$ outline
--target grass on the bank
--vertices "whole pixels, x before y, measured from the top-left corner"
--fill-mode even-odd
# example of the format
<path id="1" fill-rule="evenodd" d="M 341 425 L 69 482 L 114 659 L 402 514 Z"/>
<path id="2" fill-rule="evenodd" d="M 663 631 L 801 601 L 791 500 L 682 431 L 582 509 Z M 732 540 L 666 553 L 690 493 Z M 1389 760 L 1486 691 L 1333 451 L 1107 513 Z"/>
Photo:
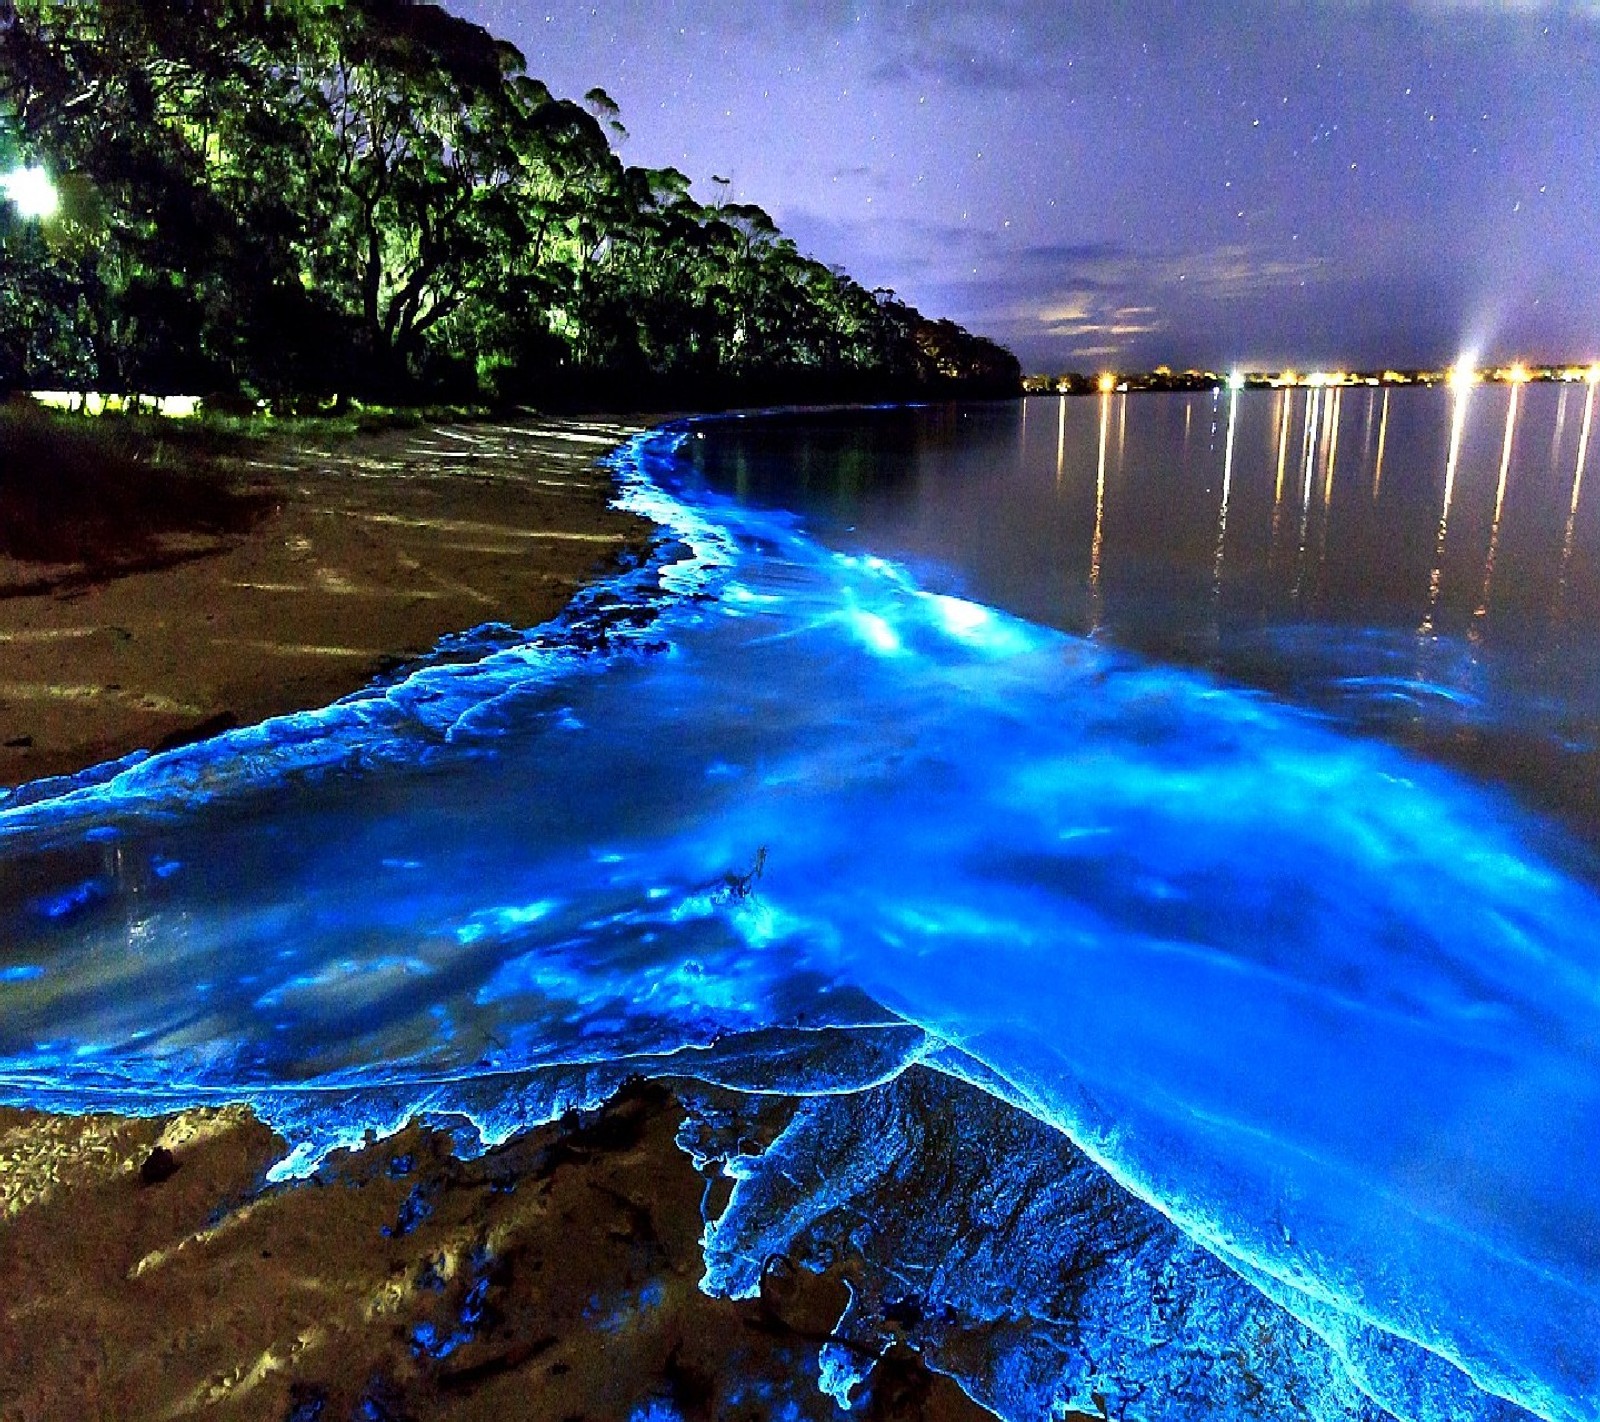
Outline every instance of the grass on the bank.
<path id="1" fill-rule="evenodd" d="M 31 563 L 79 565 L 91 573 L 112 572 L 159 558 L 165 539 L 180 534 L 224 535 L 243 530 L 261 511 L 261 499 L 238 491 L 219 465 L 222 457 L 248 444 L 246 433 L 203 424 L 190 427 L 146 417 L 87 417 L 47 412 L 28 400 L 14 399 L 0 406 L 0 556 Z"/>
<path id="2" fill-rule="evenodd" d="M 96 416 L 48 410 L 23 395 L 0 404 L 0 556 L 24 562 L 75 565 L 95 577 L 160 561 L 164 539 L 181 534 L 226 535 L 244 530 L 266 507 L 262 497 L 240 492 L 223 467 L 223 459 L 245 453 L 269 437 L 305 441 L 336 440 L 384 431 L 485 419 L 492 412 L 471 406 L 397 408 L 351 405 L 328 413 L 284 416 L 265 412 L 236 413 L 214 408 L 193 419 L 172 420 L 148 413 L 108 413 Z"/>
<path id="3" fill-rule="evenodd" d="M 340 408 L 312 414 L 285 414 L 266 409 L 249 413 L 231 413 L 219 407 L 207 407 L 198 417 L 181 422 L 185 429 L 217 435 L 253 438 L 269 434 L 287 434 L 299 439 L 353 436 L 395 430 L 419 429 L 429 425 L 467 423 L 488 419 L 495 413 L 486 406 L 429 405 L 409 407 L 367 405 L 353 402 Z"/>

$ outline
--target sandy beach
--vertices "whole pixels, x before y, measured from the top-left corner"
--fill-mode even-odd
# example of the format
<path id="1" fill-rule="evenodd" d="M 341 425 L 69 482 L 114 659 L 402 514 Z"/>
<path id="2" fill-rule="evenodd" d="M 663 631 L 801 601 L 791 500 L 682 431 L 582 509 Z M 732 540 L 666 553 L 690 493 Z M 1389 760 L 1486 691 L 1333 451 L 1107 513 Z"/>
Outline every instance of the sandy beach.
<path id="1" fill-rule="evenodd" d="M 9 1420 L 250 1417 L 295 1422 L 352 1418 L 825 1418 L 845 1415 L 816 1389 L 817 1357 L 848 1297 L 840 1278 L 787 1272 L 766 1298 L 734 1304 L 700 1292 L 703 1179 L 673 1138 L 685 1115 L 669 1085 L 629 1090 L 595 1116 L 546 1126 L 470 1162 L 457 1159 L 447 1138 L 416 1129 L 333 1160 L 305 1184 L 268 1187 L 265 1173 L 287 1148 L 241 1107 L 147 1120 L 0 1110 L 0 1274 L 8 1280 L 0 1317 L 0 1415 Z M 0 736 L 4 781 L 16 785 L 332 700 L 432 647 L 440 635 L 492 621 L 527 627 L 555 615 L 587 577 L 649 553 L 651 528 L 610 508 L 612 478 L 596 461 L 632 427 L 602 421 L 539 421 L 515 426 L 475 424 L 251 448 L 225 470 L 257 510 L 247 527 L 224 534 L 178 531 L 136 572 L 10 561 L 0 567 Z M 899 1348 L 880 1363 L 853 1416 L 953 1419 L 987 1414 Z"/>
<path id="2" fill-rule="evenodd" d="M 0 1109 L 0 1268 L 9 1282 L 0 1319 L 0 1416 L 10 1419 L 254 1418 L 277 1422 L 356 1418 L 827 1418 L 845 1415 L 816 1390 L 817 1355 L 848 1299 L 841 1279 L 786 1270 L 763 1299 L 734 1303 L 701 1293 L 700 1206 L 707 1184 L 673 1140 L 683 1116 L 667 1086 L 629 1089 L 597 1115 L 536 1130 L 474 1161 L 456 1160 L 446 1139 L 415 1129 L 329 1163 L 311 1182 L 272 1189 L 262 1178 L 284 1147 L 243 1109 L 192 1112 L 163 1120 L 46 1117 Z M 949 1381 L 930 1374 L 900 1348 L 879 1363 L 858 1417 L 972 1419 L 986 1416 Z"/>
<path id="3" fill-rule="evenodd" d="M 490 622 L 532 627 L 559 612 L 586 576 L 648 550 L 649 525 L 610 509 L 611 479 L 596 461 L 635 428 L 610 421 L 542 421 L 521 426 L 474 424 L 305 441 L 271 440 L 224 462 L 221 472 L 257 513 L 245 531 L 168 530 L 145 570 L 109 575 L 84 564 L 45 564 L 0 558 L 0 784 L 12 786 L 332 701 L 433 646 L 441 636 Z"/>

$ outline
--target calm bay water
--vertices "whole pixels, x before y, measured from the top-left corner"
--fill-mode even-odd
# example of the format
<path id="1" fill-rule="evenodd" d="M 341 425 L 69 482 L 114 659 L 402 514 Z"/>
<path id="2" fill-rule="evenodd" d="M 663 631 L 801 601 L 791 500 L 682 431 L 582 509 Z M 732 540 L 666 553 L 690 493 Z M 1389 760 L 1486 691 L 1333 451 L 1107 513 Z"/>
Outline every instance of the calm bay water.
<path id="1" fill-rule="evenodd" d="M 708 1221 L 706 1289 L 756 1293 L 765 1259 L 849 1260 L 856 1291 L 801 1416 L 829 1416 L 890 1338 L 907 1338 L 1007 1419 L 1109 1406 L 1129 1418 L 1592 1419 L 1600 1407 L 1600 889 L 1594 870 L 1596 515 L 1578 476 L 1592 392 L 1521 392 L 1351 394 L 1098 400 L 705 422 L 642 436 L 618 456 L 625 502 L 667 529 L 658 561 L 598 588 L 547 629 L 479 628 L 439 662 L 338 704 L 0 801 L 0 1102 L 147 1112 L 244 1099 L 291 1142 L 279 1176 L 308 1173 L 330 1150 L 421 1115 L 478 1149 L 640 1075 L 669 1075 L 802 1103 L 761 1156 L 744 1154 L 738 1110 L 715 1104 L 685 1145 L 736 1180 L 724 1214 Z"/>
<path id="2" fill-rule="evenodd" d="M 1020 404 L 883 411 L 868 415 L 780 418 L 719 426 L 694 446 L 695 462 L 712 485 L 759 504 L 800 508 L 829 542 L 905 559 L 931 584 L 1158 660 L 1206 669 L 1507 784 L 1600 845 L 1600 437 L 1590 385 L 1417 389 L 1413 388 L 1034 398 Z"/>

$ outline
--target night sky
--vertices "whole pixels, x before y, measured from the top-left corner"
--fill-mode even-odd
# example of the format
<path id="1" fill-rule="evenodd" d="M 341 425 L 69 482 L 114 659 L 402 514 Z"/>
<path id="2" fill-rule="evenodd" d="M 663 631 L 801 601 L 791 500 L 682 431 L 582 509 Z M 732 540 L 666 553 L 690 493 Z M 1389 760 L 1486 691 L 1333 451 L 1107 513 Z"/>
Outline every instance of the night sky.
<path id="1" fill-rule="evenodd" d="M 1030 370 L 1173 366 L 1443 365 L 1473 351 L 1483 360 L 1600 358 L 1600 4 L 1482 3 L 1083 3 L 1079 0 L 975 0 L 955 6 L 885 0 L 609 0 L 449 0 L 449 7 L 519 44 L 533 73 L 567 98 L 600 84 L 622 105 L 627 163 L 681 167 L 709 200 L 713 173 L 731 178 L 733 199 L 761 203 L 806 252 L 1012 346 Z"/>

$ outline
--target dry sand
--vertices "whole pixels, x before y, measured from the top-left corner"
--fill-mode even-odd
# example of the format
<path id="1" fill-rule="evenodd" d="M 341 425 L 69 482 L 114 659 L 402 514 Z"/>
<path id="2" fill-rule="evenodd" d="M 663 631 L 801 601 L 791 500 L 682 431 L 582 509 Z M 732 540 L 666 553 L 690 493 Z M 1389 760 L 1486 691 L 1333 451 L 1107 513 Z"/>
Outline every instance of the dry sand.
<path id="1" fill-rule="evenodd" d="M 0 1415 L 7 1422 L 206 1417 L 332 1422 L 348 1419 L 756 1419 L 774 1415 L 788 1398 L 803 1418 L 843 1416 L 816 1391 L 817 1355 L 847 1297 L 840 1280 L 783 1273 L 762 1301 L 713 1301 L 699 1292 L 702 1179 L 673 1141 L 682 1113 L 667 1087 L 630 1091 L 593 1120 L 545 1127 L 470 1163 L 454 1158 L 447 1140 L 415 1129 L 337 1161 L 307 1184 L 269 1189 L 263 1176 L 286 1147 L 242 1108 L 147 1121 L 0 1111 Z M 530 626 L 559 611 L 587 575 L 647 548 L 650 528 L 607 507 L 612 481 L 594 461 L 628 429 L 598 422 L 546 422 L 515 428 L 469 425 L 256 451 L 231 472 L 261 499 L 262 514 L 242 535 L 171 534 L 157 569 L 109 577 L 78 566 L 0 565 L 0 779 L 14 784 L 335 699 L 448 634 L 491 620 Z M 988 1415 L 900 1348 L 880 1363 L 856 1417 L 954 1419 Z"/>

